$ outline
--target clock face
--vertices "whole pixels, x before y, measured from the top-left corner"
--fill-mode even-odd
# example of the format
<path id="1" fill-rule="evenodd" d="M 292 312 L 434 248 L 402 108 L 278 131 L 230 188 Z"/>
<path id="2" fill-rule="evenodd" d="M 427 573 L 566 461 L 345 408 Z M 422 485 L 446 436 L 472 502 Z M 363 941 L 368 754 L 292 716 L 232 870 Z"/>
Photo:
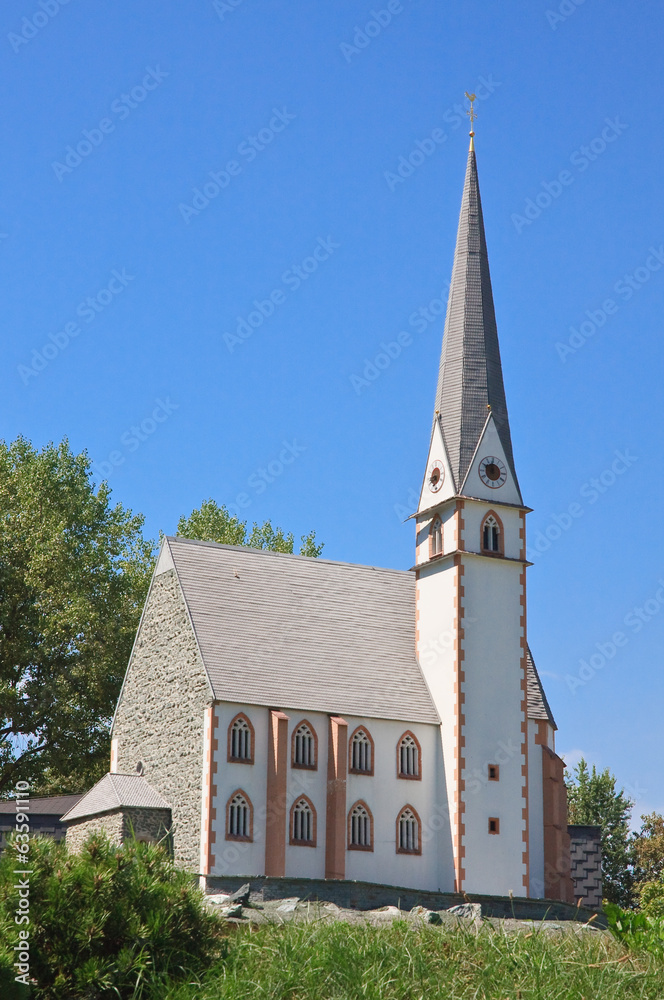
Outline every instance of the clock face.
<path id="1" fill-rule="evenodd" d="M 507 476 L 507 469 L 503 462 L 498 458 L 494 456 L 488 456 L 481 461 L 479 469 L 479 474 L 483 483 L 490 488 L 495 489 L 499 488 L 506 482 Z"/>
<path id="2" fill-rule="evenodd" d="M 431 492 L 435 493 L 439 491 L 443 484 L 445 476 L 445 471 L 443 463 L 438 460 L 431 462 L 428 472 L 428 486 Z"/>

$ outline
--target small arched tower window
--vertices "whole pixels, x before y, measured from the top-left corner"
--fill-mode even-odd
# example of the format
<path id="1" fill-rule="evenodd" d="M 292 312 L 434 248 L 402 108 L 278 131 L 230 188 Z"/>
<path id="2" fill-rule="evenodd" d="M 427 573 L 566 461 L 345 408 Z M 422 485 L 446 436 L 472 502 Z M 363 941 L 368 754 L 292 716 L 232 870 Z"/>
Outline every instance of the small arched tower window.
<path id="1" fill-rule="evenodd" d="M 397 819 L 397 832 L 396 830 L 397 841 L 396 845 L 397 853 L 415 854 L 417 855 L 421 854 L 421 825 L 419 817 L 417 813 L 412 806 L 407 805 L 400 812 Z"/>
<path id="2" fill-rule="evenodd" d="M 440 516 L 436 516 L 431 523 L 430 530 L 430 559 L 443 553 L 443 528 Z"/>
<path id="3" fill-rule="evenodd" d="M 228 751 L 227 758 L 229 762 L 253 764 L 254 760 L 254 729 L 248 718 L 243 714 L 239 714 L 230 722 L 228 733 Z"/>
<path id="4" fill-rule="evenodd" d="M 316 813 L 312 803 L 305 795 L 296 800 L 291 809 L 290 822 L 290 841 L 291 845 L 316 847 Z"/>
<path id="5" fill-rule="evenodd" d="M 348 817 L 348 850 L 373 851 L 373 816 L 364 802 L 359 801 L 350 809 Z"/>
<path id="6" fill-rule="evenodd" d="M 292 738 L 292 767 L 315 770 L 317 767 L 317 739 L 315 731 L 305 720 L 295 728 Z"/>
<path id="7" fill-rule="evenodd" d="M 227 807 L 226 840 L 253 841 L 253 809 L 250 801 L 243 791 L 238 790 L 228 799 Z"/>
<path id="8" fill-rule="evenodd" d="M 503 536 L 503 528 L 500 520 L 495 513 L 489 512 L 484 519 L 482 523 L 481 536 L 481 544 L 482 552 L 493 555 L 500 555 L 504 554 Z"/>
<path id="9" fill-rule="evenodd" d="M 373 775 L 374 771 L 374 747 L 373 740 L 366 727 L 358 727 L 353 733 L 350 739 L 349 768 L 350 772 L 358 774 Z"/>
<path id="10" fill-rule="evenodd" d="M 418 780 L 421 778 L 421 750 L 419 742 L 411 732 L 407 732 L 401 738 L 397 746 L 397 774 L 399 778 Z"/>

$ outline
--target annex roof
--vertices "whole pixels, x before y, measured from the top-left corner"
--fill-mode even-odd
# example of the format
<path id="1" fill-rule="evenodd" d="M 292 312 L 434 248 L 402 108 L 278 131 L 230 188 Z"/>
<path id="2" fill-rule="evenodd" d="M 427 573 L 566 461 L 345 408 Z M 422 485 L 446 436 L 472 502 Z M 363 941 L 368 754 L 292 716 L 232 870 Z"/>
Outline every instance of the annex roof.
<path id="1" fill-rule="evenodd" d="M 137 774 L 130 775 L 107 773 L 71 808 L 62 817 L 63 823 L 125 808 L 154 808 L 171 809 L 170 805 L 152 787 L 145 778 Z"/>
<path id="2" fill-rule="evenodd" d="M 533 658 L 529 646 L 527 652 L 527 688 L 528 718 L 548 721 L 557 730 L 557 726 L 547 699 Z"/>
<path id="3" fill-rule="evenodd" d="M 63 795 L 40 797 L 27 796 L 23 798 L 19 794 L 12 798 L 0 801 L 0 815 L 16 813 L 16 799 L 29 802 L 29 809 L 21 811 L 28 812 L 32 815 L 55 815 L 59 817 L 65 812 L 73 807 L 81 798 L 82 794 Z"/>
<path id="4" fill-rule="evenodd" d="M 415 573 L 399 571 L 170 537 L 165 538 L 160 565 L 175 568 L 214 696 L 217 700 L 302 710 L 438 724 L 438 715 L 415 655 Z"/>

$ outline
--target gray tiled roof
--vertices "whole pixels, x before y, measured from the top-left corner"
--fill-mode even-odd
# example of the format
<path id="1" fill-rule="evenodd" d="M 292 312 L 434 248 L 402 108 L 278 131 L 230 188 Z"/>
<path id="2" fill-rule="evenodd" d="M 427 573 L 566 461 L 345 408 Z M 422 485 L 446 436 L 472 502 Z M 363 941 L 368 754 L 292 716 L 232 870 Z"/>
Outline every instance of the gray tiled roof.
<path id="1" fill-rule="evenodd" d="M 32 816 L 37 815 L 55 815 L 59 817 L 67 810 L 73 807 L 81 798 L 81 794 L 38 797 L 29 796 L 29 812 Z M 15 797 L 7 800 L 0 801 L 0 814 L 16 813 Z"/>
<path id="2" fill-rule="evenodd" d="M 528 682 L 527 690 L 528 710 L 528 718 L 548 721 L 556 730 L 557 727 L 547 699 L 533 658 L 529 646 L 527 652 L 527 660 Z"/>
<path id="3" fill-rule="evenodd" d="M 158 808 L 169 809 L 170 805 L 149 784 L 144 777 L 137 774 L 131 775 L 108 773 L 70 809 L 62 817 L 63 822 L 67 822 L 92 816 L 122 808 Z"/>
<path id="4" fill-rule="evenodd" d="M 488 414 L 487 406 L 490 404 L 503 447 L 516 483 L 516 479 L 503 380 L 475 153 L 471 148 L 468 159 L 445 326 L 435 407 L 438 412 L 457 490 L 461 487 L 470 465 Z"/>
<path id="5" fill-rule="evenodd" d="M 167 539 L 214 694 L 219 700 L 437 724 L 439 719 L 414 654 L 415 574 L 245 548 L 171 538 Z"/>
<path id="6" fill-rule="evenodd" d="M 383 569 L 167 537 L 164 542 L 169 548 L 216 700 L 416 722 L 438 723 L 438 716 L 415 656 L 415 576 L 412 572 Z M 531 683 L 534 711 L 542 711 L 537 699 L 538 681 Z"/>

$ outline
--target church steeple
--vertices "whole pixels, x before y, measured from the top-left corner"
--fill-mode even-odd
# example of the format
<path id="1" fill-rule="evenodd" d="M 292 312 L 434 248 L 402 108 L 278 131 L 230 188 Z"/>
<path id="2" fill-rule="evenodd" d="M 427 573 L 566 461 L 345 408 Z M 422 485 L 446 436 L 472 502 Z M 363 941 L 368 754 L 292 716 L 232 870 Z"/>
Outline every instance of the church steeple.
<path id="1" fill-rule="evenodd" d="M 503 380 L 473 137 L 472 131 L 471 137 L 444 333 L 436 400 L 434 422 L 438 422 L 445 442 L 456 493 L 467 493 L 463 486 L 487 422 L 492 417 L 515 486 L 518 491 Z"/>

